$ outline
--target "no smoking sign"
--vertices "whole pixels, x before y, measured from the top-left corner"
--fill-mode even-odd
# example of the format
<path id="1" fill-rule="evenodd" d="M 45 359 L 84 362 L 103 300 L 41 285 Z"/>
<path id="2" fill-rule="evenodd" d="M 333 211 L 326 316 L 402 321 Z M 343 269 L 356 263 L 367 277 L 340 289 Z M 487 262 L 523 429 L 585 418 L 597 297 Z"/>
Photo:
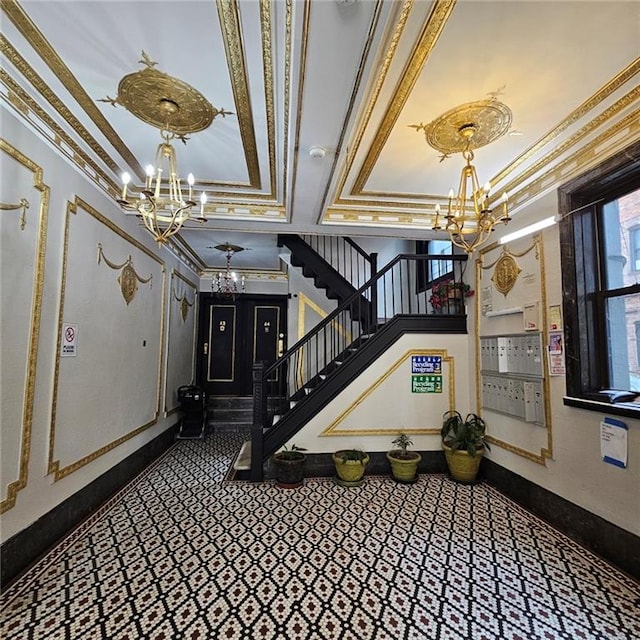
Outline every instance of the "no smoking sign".
<path id="1" fill-rule="evenodd" d="M 63 323 L 62 330 L 62 335 L 61 356 L 66 357 L 73 356 L 74 358 L 77 354 L 77 324 Z"/>

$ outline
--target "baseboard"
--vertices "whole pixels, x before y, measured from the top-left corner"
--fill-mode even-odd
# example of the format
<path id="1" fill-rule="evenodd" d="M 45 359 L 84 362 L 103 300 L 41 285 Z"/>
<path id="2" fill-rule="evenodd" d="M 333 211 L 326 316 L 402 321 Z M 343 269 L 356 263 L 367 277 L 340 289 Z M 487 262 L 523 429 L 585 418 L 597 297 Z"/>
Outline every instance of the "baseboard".
<path id="1" fill-rule="evenodd" d="M 72 530 L 94 512 L 174 443 L 177 424 L 164 432 L 44 515 L 31 525 L 6 541 L 0 548 L 0 587 L 4 588 L 45 554 Z"/>
<path id="2" fill-rule="evenodd" d="M 482 478 L 502 493 L 591 551 L 636 579 L 640 579 L 640 537 L 633 534 L 619 527 L 522 477 L 488 459 L 483 459 L 481 467 Z"/>

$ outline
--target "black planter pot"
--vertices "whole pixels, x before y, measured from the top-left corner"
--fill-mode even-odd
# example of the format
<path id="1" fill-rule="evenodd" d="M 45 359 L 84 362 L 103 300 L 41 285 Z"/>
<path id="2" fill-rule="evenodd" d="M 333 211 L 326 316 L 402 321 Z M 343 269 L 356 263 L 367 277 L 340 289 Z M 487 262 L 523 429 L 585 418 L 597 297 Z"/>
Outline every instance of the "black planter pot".
<path id="1" fill-rule="evenodd" d="M 297 452 L 295 457 L 291 458 L 283 458 L 278 454 L 273 455 L 273 460 L 277 470 L 276 477 L 278 487 L 288 489 L 296 488 L 302 486 L 304 479 L 304 466 L 306 462 L 306 457 L 304 454 Z"/>

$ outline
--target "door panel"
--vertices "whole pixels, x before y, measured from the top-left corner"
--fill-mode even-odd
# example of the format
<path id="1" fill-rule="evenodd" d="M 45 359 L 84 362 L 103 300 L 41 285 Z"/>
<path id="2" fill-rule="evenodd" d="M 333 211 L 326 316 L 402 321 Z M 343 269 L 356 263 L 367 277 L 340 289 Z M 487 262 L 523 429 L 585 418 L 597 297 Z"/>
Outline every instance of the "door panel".
<path id="1" fill-rule="evenodd" d="M 199 381 L 208 395 L 252 395 L 251 373 L 253 364 L 258 361 L 264 361 L 269 365 L 275 361 L 285 346 L 287 296 L 267 296 L 243 294 L 234 301 L 220 299 L 211 294 L 201 294 L 200 317 Z"/>

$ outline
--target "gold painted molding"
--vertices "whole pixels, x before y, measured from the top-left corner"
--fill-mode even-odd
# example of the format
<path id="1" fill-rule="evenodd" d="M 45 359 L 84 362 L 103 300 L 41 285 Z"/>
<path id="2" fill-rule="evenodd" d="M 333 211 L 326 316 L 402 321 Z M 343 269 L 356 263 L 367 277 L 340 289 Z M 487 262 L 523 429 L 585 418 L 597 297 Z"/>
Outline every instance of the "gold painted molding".
<path id="1" fill-rule="evenodd" d="M 505 244 L 503 250 L 514 256 L 522 257 L 535 250 L 535 258 L 539 266 L 539 277 L 542 335 L 542 369 L 544 375 L 541 381 L 543 386 L 545 419 L 546 446 L 542 447 L 539 452 L 532 452 L 489 435 L 487 437 L 488 442 L 539 464 L 546 465 L 546 458 L 553 459 L 553 435 L 550 396 L 550 387 L 548 370 L 548 355 L 546 347 L 549 338 L 548 331 L 546 281 L 546 275 L 543 248 L 542 234 L 538 233 L 533 236 L 531 246 L 519 252 L 510 251 Z M 481 389 L 481 381 L 480 338 L 484 333 L 482 329 L 481 296 L 477 295 L 474 313 L 475 322 L 476 394 L 476 401 L 477 413 L 481 415 L 482 402 Z M 494 243 L 479 251 L 476 261 L 476 291 L 481 291 L 482 283 L 482 272 L 490 269 L 497 265 L 503 254 L 487 265 L 483 264 L 485 258 L 490 252 L 498 250 L 501 245 Z M 519 420 L 515 416 L 512 420 Z"/>
<path id="2" fill-rule="evenodd" d="M 0 150 L 33 174 L 32 182 L 33 188 L 40 192 L 37 239 L 34 249 L 36 253 L 32 299 L 26 370 L 26 382 L 23 397 L 20 456 L 18 478 L 6 486 L 7 498 L 0 503 L 0 513 L 4 513 L 15 506 L 18 492 L 27 486 L 33 421 L 35 387 L 43 296 L 48 217 L 50 198 L 50 187 L 43 182 L 43 169 L 6 140 L 0 138 Z"/>
<path id="3" fill-rule="evenodd" d="M 162 260 L 143 244 L 122 230 L 118 226 L 77 195 L 75 200 L 67 203 L 67 207 L 64 232 L 63 259 L 60 293 L 60 297 L 54 377 L 54 384 L 51 414 L 51 423 L 49 439 L 48 474 L 53 474 L 55 483 L 66 477 L 144 431 L 157 423 L 160 409 L 164 355 L 164 344 L 166 301 L 166 265 Z M 159 264 L 162 272 L 161 301 L 161 314 L 159 332 L 160 337 L 156 392 L 156 409 L 153 418 L 128 433 L 106 444 L 87 455 L 65 466 L 61 466 L 60 461 L 55 459 L 55 439 L 57 403 L 59 384 L 61 355 L 60 350 L 66 286 L 66 276 L 68 268 L 69 238 L 71 216 L 77 214 L 78 209 L 83 210 L 114 233 Z"/>
<path id="4" fill-rule="evenodd" d="M 8 212 L 20 210 L 21 212 L 19 218 L 19 226 L 21 231 L 24 231 L 26 224 L 26 211 L 30 205 L 26 198 L 21 198 L 19 202 L 14 204 L 8 203 L 0 203 L 0 211 L 8 211 Z"/>
<path id="5" fill-rule="evenodd" d="M 186 323 L 185 304 L 188 312 L 189 307 L 194 307 L 193 320 L 191 369 L 192 371 L 192 382 L 195 378 L 195 374 L 197 347 L 197 322 L 196 322 L 198 310 L 198 288 L 197 284 L 178 271 L 173 267 L 170 274 L 170 285 L 173 299 L 179 302 L 179 307 L 183 323 Z M 169 319 L 167 324 L 169 333 L 167 344 L 167 356 L 165 362 L 165 381 L 168 380 L 168 370 L 171 359 L 171 316 L 174 305 L 169 305 Z M 190 288 L 193 298 L 193 302 L 189 304 L 186 291 L 180 298 L 175 292 L 174 280 L 180 280 L 186 288 Z M 165 382 L 164 396 L 164 413 L 166 417 L 175 413 L 181 408 L 179 404 L 169 409 L 166 402 L 170 395 L 167 387 L 167 383 Z"/>
<path id="6" fill-rule="evenodd" d="M 450 410 L 455 410 L 455 388 L 454 357 L 447 355 L 447 350 L 429 349 L 413 349 L 408 351 L 403 355 L 368 388 L 323 431 L 320 436 L 382 435 L 397 434 L 399 428 L 383 429 L 364 429 L 342 430 L 338 427 L 344 420 L 351 413 L 369 396 L 379 387 L 403 364 L 413 355 L 438 356 L 442 357 L 442 362 L 448 364 L 449 371 L 448 375 L 449 405 Z M 433 435 L 440 434 L 441 427 L 427 429 L 415 428 L 401 430 L 409 434 L 422 435 Z"/>
<path id="7" fill-rule="evenodd" d="M 138 282 L 144 284 L 152 282 L 152 274 L 146 279 L 141 278 L 133 266 L 133 261 L 130 254 L 123 264 L 117 264 L 109 260 L 104 253 L 102 244 L 98 242 L 98 265 L 103 260 L 110 269 L 121 271 L 117 280 L 120 285 L 122 295 L 127 305 L 128 306 L 135 296 L 138 289 Z"/>
<path id="8" fill-rule="evenodd" d="M 240 24 L 240 20 L 238 12 L 238 3 L 225 0 L 216 0 L 220 19 L 221 31 L 227 59 L 227 65 L 231 75 L 234 98 L 243 146 L 245 150 L 250 186 L 256 189 L 261 189 L 261 180 L 256 141 L 253 124 L 253 115 Z"/>
<path id="9" fill-rule="evenodd" d="M 430 14 L 426 21 L 419 38 L 417 46 L 409 57 L 392 100 L 388 107 L 376 132 L 371 146 L 368 151 L 360 171 L 357 176 L 351 191 L 351 195 L 358 195 L 362 192 L 367 181 L 393 128 L 397 121 L 425 64 L 434 48 L 456 4 L 456 0 L 435 0 Z"/>
<path id="10" fill-rule="evenodd" d="M 131 151 L 127 147 L 77 80 L 52 46 L 46 39 L 16 0 L 2 0 L 1 7 L 29 44 L 62 83 L 121 156 L 135 172 L 142 181 L 144 178 L 144 172 Z"/>

